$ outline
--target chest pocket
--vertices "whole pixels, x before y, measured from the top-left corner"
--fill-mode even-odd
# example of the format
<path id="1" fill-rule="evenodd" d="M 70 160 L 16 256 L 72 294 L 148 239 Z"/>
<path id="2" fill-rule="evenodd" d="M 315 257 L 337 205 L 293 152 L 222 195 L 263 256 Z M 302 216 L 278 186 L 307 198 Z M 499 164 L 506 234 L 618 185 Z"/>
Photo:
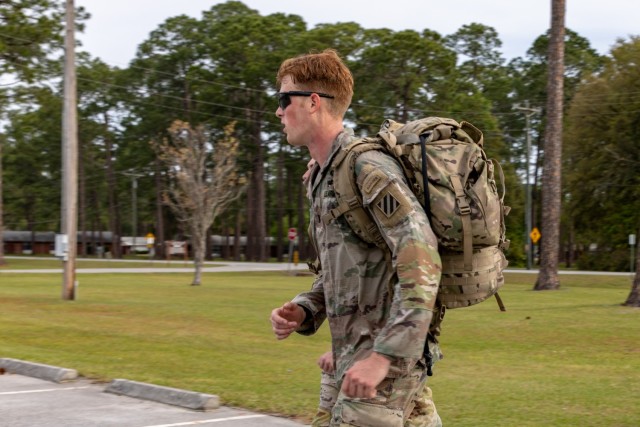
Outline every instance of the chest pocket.
<path id="1" fill-rule="evenodd" d="M 312 220 L 315 237 L 320 245 L 320 249 L 329 249 L 343 240 L 347 241 L 353 240 L 352 231 L 347 221 L 342 217 L 336 218 L 329 221 L 325 221 L 325 215 L 338 207 L 338 202 L 333 184 L 333 171 L 330 171 L 328 176 L 321 182 L 315 190 L 312 200 L 312 206 L 313 216 Z"/>

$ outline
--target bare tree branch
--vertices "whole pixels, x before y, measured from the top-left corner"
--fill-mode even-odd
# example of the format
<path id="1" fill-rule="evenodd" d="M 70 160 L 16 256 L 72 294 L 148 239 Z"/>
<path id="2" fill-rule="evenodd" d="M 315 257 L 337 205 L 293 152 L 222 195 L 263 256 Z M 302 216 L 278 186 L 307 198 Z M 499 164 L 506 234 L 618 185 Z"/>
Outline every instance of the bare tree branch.
<path id="1" fill-rule="evenodd" d="M 163 201 L 171 208 L 178 220 L 186 224 L 191 233 L 191 239 L 194 255 L 195 273 L 192 285 L 201 285 L 201 272 L 205 257 L 207 231 L 217 217 L 225 211 L 229 205 L 240 197 L 245 187 L 245 178 L 237 174 L 237 163 L 239 140 L 234 136 L 235 122 L 228 124 L 224 129 L 222 137 L 212 142 L 211 134 L 201 125 L 194 129 L 187 122 L 175 121 L 168 130 L 171 139 L 165 139 L 160 143 L 152 142 L 162 163 L 167 167 L 170 180 L 168 188 L 163 195 Z"/>

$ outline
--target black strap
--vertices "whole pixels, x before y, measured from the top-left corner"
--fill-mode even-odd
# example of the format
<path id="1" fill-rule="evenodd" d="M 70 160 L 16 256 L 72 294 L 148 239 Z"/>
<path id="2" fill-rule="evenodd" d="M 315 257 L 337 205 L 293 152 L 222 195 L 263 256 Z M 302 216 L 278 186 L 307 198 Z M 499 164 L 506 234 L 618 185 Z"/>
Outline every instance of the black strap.
<path id="1" fill-rule="evenodd" d="M 427 215 L 430 222 L 431 222 L 430 196 L 428 186 L 427 156 L 426 149 L 426 139 L 431 135 L 431 131 L 429 131 L 419 135 L 421 147 L 422 173 L 423 179 L 424 209 Z"/>

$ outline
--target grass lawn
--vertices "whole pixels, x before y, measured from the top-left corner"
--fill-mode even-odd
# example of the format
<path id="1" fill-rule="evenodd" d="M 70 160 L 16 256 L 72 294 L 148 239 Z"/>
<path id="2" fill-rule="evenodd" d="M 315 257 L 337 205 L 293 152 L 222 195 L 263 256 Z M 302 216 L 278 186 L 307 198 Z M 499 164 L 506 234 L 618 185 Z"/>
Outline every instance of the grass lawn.
<path id="1" fill-rule="evenodd" d="M 310 286 L 310 277 L 293 277 L 278 273 L 208 273 L 200 287 L 188 286 L 192 274 L 127 274 L 79 275 L 78 301 L 62 302 L 60 275 L 0 274 L 0 357 L 9 357 L 76 369 L 83 375 L 100 380 L 123 378 L 220 395 L 223 404 L 308 419 L 316 408 L 319 376 L 314 360 L 330 346 L 327 328 L 314 337 L 295 336 L 280 342 L 273 337 L 268 319 L 270 310 Z M 531 292 L 535 274 L 509 274 L 502 295 L 508 311 L 502 314 L 492 300 L 475 307 L 448 311 L 441 340 L 446 359 L 438 363 L 430 381 L 438 409 L 447 426 L 640 426 L 640 310 L 620 306 L 629 293 L 630 281 L 628 277 L 561 275 L 562 290 L 553 292 Z"/>

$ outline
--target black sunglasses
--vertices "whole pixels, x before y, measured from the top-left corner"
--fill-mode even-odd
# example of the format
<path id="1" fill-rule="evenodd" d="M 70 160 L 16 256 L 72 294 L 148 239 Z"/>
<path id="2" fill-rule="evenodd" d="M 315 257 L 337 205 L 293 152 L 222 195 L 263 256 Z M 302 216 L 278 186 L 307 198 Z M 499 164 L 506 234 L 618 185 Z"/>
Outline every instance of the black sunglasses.
<path id="1" fill-rule="evenodd" d="M 313 94 L 317 94 L 320 98 L 321 97 L 332 99 L 334 98 L 334 96 L 322 93 L 309 91 L 290 91 L 286 92 L 279 92 L 275 94 L 278 96 L 278 101 L 279 107 L 283 110 L 291 104 L 291 98 L 289 97 L 296 96 L 305 96 L 307 97 Z"/>

